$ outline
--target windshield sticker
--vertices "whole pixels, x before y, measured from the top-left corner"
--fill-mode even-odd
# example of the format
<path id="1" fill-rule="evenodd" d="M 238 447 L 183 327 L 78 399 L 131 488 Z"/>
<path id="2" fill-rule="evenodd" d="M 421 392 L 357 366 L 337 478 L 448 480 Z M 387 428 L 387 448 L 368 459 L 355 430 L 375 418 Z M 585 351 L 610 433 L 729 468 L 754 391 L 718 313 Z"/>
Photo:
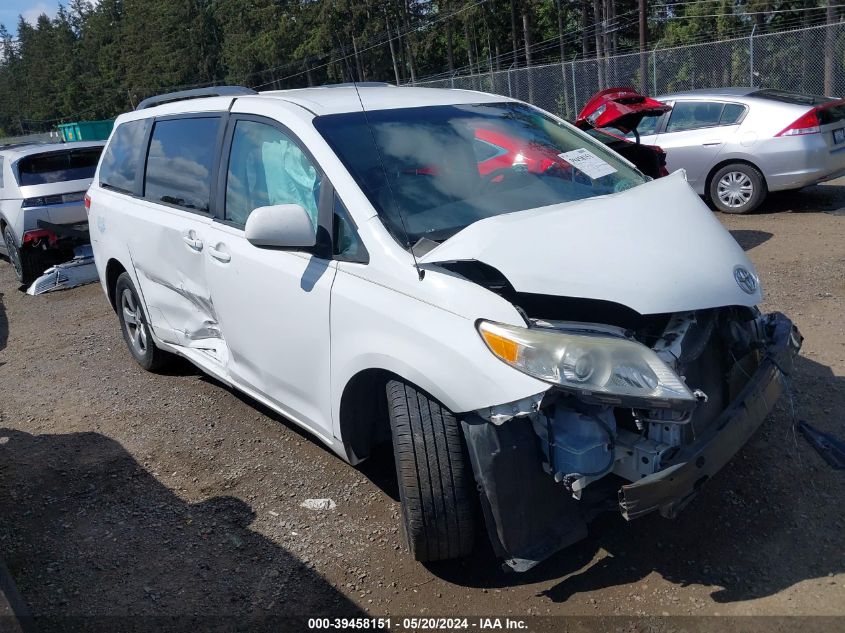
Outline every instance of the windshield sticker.
<path id="1" fill-rule="evenodd" d="M 617 170 L 609 164 L 588 150 L 582 148 L 562 153 L 561 152 L 558 156 L 589 177 L 593 179 L 597 179 L 616 172 Z"/>

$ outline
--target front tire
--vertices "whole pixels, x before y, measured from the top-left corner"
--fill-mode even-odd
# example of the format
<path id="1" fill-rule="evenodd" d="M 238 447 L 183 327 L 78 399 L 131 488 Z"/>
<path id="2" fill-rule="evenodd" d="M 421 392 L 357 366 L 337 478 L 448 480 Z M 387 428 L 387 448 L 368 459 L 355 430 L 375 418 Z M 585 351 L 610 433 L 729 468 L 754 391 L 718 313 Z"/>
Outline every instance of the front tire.
<path id="1" fill-rule="evenodd" d="M 721 212 L 735 214 L 745 214 L 754 211 L 766 198 L 767 190 L 765 181 L 761 173 L 753 166 L 742 163 L 734 163 L 725 166 L 718 170 L 710 180 L 709 191 L 709 197 L 715 207 Z"/>
<path id="2" fill-rule="evenodd" d="M 165 365 L 171 356 L 167 353 L 157 348 L 153 340 L 148 322 L 132 280 L 128 273 L 122 272 L 116 281 L 114 294 L 117 312 L 124 340 L 130 353 L 139 365 L 148 371 L 156 371 Z"/>
<path id="3" fill-rule="evenodd" d="M 43 273 L 45 268 L 39 256 L 39 253 L 31 248 L 20 249 L 17 245 L 10 225 L 6 225 L 3 231 L 3 237 L 6 247 L 9 259 L 12 264 L 17 278 L 22 285 L 29 286 Z"/>
<path id="4" fill-rule="evenodd" d="M 406 539 L 410 550 L 416 560 L 426 562 L 458 558 L 468 555 L 472 551 L 475 528 L 475 512 L 471 468 L 465 456 L 462 432 L 458 421 L 453 414 L 437 402 L 407 383 L 396 380 L 387 383 L 387 397 Z"/>

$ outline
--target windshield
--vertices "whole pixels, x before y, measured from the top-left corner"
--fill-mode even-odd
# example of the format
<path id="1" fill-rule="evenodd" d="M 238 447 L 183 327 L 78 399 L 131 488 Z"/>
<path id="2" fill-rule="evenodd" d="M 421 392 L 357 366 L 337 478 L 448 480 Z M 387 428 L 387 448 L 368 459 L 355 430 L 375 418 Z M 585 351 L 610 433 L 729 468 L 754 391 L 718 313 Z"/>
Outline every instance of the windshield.
<path id="1" fill-rule="evenodd" d="M 524 103 L 437 106 L 373 111 L 364 116 L 361 112 L 322 116 L 313 122 L 358 183 L 391 233 L 404 244 L 403 219 L 410 245 L 423 238 L 441 242 L 479 219 L 517 211 L 578 200 L 621 191 L 646 182 L 647 178 L 606 147 Z"/>
<path id="2" fill-rule="evenodd" d="M 20 186 L 27 186 L 93 178 L 102 149 L 102 147 L 87 148 L 47 153 L 23 157 L 18 163 L 17 171 Z"/>

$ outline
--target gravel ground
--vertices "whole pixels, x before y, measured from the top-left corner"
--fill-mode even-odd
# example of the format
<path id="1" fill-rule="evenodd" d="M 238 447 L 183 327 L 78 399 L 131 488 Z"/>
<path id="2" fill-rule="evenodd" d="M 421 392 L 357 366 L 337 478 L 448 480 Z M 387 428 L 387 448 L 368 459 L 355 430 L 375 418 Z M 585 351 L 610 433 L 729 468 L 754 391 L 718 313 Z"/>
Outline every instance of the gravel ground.
<path id="1" fill-rule="evenodd" d="M 557 614 L 646 616 L 677 615 L 820 614 L 845 615 L 845 473 L 831 470 L 792 430 L 789 399 L 784 398 L 751 441 L 676 521 L 649 516 L 629 524 L 616 515 L 606 515 L 592 524 L 590 537 L 524 575 L 504 574 L 484 545 L 468 560 L 425 567 L 411 560 L 400 543 L 398 498 L 390 455 L 385 453 L 355 470 L 290 423 L 180 362 L 165 375 L 146 374 L 129 358 L 116 323 L 98 285 L 32 298 L 15 288 L 9 264 L 0 265 L 0 552 L 34 616 L 148 615 L 229 616 L 241 623 L 290 614 L 457 615 Z M 793 382 L 792 397 L 797 416 L 845 438 L 841 415 L 845 402 L 845 181 L 773 197 L 764 211 L 749 217 L 719 216 L 756 263 L 766 290 L 765 309 L 785 311 L 799 324 L 806 339 Z M 332 498 L 336 508 L 312 510 L 299 505 L 308 498 Z"/>

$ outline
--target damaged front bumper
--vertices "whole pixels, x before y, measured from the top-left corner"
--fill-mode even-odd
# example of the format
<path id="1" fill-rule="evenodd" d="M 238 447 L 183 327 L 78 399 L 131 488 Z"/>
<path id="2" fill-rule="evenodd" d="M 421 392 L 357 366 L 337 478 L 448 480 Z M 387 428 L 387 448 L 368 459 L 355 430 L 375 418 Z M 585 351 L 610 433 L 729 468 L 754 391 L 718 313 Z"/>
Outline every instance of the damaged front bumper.
<path id="1" fill-rule="evenodd" d="M 536 399 L 514 404 L 511 417 L 504 406 L 465 415 L 462 424 L 475 477 L 478 484 L 489 536 L 497 553 L 514 571 L 526 571 L 553 553 L 585 537 L 587 523 L 599 512 L 616 508 L 629 520 L 656 510 L 670 519 L 693 499 L 705 482 L 727 463 L 751 437 L 780 397 L 792 368 L 792 361 L 801 344 L 801 335 L 786 316 L 776 313 L 757 318 L 754 322 L 760 333 L 745 359 L 753 363 L 736 362 L 733 368 L 742 374 L 742 383 L 734 388 L 720 413 L 695 438 L 661 454 L 656 472 L 626 476 L 635 482 L 619 486 L 619 477 L 599 476 L 578 481 L 565 477 L 555 466 L 553 456 L 559 442 L 551 415 L 543 414 L 545 404 Z M 600 426 L 617 433 L 607 450 L 616 452 L 616 465 L 603 474 L 631 472 L 618 455 L 626 453 L 640 457 L 624 445 L 622 433 L 603 411 Z M 587 406 L 570 407 L 573 399 L 569 396 L 559 408 L 566 408 L 563 425 L 577 421 L 575 416 L 600 418 Z M 643 430 L 641 440 L 663 448 L 665 444 L 657 443 Z M 682 430 L 679 425 L 661 423 L 659 427 Z"/>
<path id="2" fill-rule="evenodd" d="M 619 505 L 625 519 L 633 519 L 658 509 L 664 517 L 673 518 L 693 499 L 704 483 L 726 464 L 751 437 L 766 417 L 782 393 L 791 370 L 794 356 L 800 348 L 801 337 L 797 329 L 787 317 L 778 313 L 770 316 L 771 338 L 764 350 L 762 360 L 738 396 L 710 427 L 701 438 L 681 451 L 667 468 L 622 487 L 619 493 Z"/>

